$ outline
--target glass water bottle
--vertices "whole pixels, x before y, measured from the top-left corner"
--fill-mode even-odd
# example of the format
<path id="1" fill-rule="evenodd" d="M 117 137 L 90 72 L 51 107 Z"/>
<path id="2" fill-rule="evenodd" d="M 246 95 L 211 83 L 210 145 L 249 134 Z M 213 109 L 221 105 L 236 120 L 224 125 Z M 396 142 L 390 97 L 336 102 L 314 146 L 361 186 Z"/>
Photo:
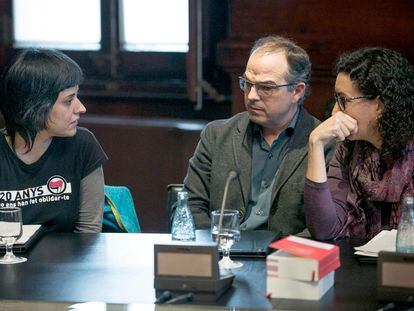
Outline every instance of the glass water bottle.
<path id="1" fill-rule="evenodd" d="M 414 253 L 414 196 L 404 196 L 402 215 L 398 227 L 396 242 L 396 251 L 404 253 Z"/>
<path id="2" fill-rule="evenodd" d="M 188 193 L 184 191 L 178 192 L 177 197 L 177 207 L 176 207 L 172 225 L 172 240 L 187 241 L 195 241 L 195 226 L 193 218 L 190 210 L 188 204 Z"/>

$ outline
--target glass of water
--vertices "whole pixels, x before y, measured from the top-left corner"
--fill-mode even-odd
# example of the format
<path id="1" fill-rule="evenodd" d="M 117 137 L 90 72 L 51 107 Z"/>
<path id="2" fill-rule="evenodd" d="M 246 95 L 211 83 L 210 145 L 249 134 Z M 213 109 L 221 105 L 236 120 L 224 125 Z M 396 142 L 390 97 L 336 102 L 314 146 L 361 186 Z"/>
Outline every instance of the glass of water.
<path id="1" fill-rule="evenodd" d="M 14 207 L 16 208 L 0 208 L 0 241 L 5 245 L 6 249 L 6 254 L 0 258 L 0 264 L 12 264 L 24 262 L 28 259 L 22 257 L 18 257 L 13 254 L 13 246 L 15 242 L 22 234 L 22 216 L 20 208 Z"/>
<path id="2" fill-rule="evenodd" d="M 240 232 L 238 218 L 239 212 L 236 210 L 231 210 L 227 209 L 229 210 L 224 210 L 222 216 L 219 210 L 213 211 L 211 213 L 211 232 L 213 241 L 217 242 L 222 251 L 223 257 L 219 262 L 219 267 L 226 269 L 235 269 L 239 268 L 243 266 L 243 264 L 239 262 L 236 262 L 230 259 L 230 249 L 235 242 L 239 241 L 240 237 Z M 219 233 L 220 220 L 221 218 L 221 228 Z"/>

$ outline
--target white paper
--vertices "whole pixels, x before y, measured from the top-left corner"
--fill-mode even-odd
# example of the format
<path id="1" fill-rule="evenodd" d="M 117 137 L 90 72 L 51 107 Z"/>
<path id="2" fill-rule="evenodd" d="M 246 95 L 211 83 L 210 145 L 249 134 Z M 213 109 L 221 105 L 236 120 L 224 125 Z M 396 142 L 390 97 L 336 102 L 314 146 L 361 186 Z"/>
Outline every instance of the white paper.
<path id="1" fill-rule="evenodd" d="M 364 245 L 358 247 L 354 247 L 356 255 L 360 255 L 374 257 L 378 257 L 378 253 L 381 251 L 385 251 L 396 252 L 396 240 L 397 230 L 393 229 L 394 230 L 383 230 L 367 243 Z"/>
<path id="2" fill-rule="evenodd" d="M 40 229 L 41 225 L 39 224 L 35 224 L 37 225 L 23 225 L 22 230 L 23 228 L 23 233 L 21 237 L 14 243 L 15 245 L 22 244 L 26 243 L 30 238 L 31 236 L 35 234 L 36 231 Z M 0 241 L 0 245 L 4 245 L 5 244 Z"/>
<path id="3" fill-rule="evenodd" d="M 307 245 L 313 247 L 328 250 L 332 250 L 330 249 L 334 248 L 334 245 L 329 244 L 321 242 L 314 241 L 309 239 L 295 236 L 292 235 L 287 237 L 287 240 L 297 243 Z"/>

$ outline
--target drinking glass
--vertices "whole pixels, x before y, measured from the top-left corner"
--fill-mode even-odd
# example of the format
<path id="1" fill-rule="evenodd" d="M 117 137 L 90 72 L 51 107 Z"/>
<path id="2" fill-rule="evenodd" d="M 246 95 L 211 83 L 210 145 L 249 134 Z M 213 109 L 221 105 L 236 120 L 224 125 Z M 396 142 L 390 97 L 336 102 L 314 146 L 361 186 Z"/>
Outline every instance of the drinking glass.
<path id="1" fill-rule="evenodd" d="M 13 245 L 18 238 L 22 235 L 22 216 L 20 208 L 0 208 L 0 241 L 5 244 L 6 248 L 6 254 L 0 258 L 0 264 L 12 264 L 24 262 L 28 259 L 22 257 L 18 257 L 13 254 Z"/>
<path id="2" fill-rule="evenodd" d="M 230 259 L 230 249 L 232 245 L 240 239 L 240 232 L 238 218 L 239 212 L 236 210 L 232 210 L 228 209 L 223 211 L 221 225 L 221 229 L 219 233 L 220 211 L 218 210 L 211 212 L 211 232 L 213 241 L 217 242 L 220 247 L 222 251 L 223 257 L 219 262 L 219 267 L 226 269 L 235 269 L 239 268 L 243 266 L 243 264 L 239 262 L 236 262 Z"/>

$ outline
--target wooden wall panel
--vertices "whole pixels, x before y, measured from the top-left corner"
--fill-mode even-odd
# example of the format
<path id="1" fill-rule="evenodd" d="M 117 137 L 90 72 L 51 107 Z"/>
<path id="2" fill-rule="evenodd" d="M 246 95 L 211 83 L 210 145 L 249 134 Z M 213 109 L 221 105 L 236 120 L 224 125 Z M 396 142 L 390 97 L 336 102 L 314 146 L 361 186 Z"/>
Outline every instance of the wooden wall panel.
<path id="1" fill-rule="evenodd" d="M 408 0 L 385 0 L 381 1 L 355 0 L 342 1 L 336 0 L 262 0 L 258 1 L 238 0 L 231 0 L 229 35 L 227 39 L 221 42 L 218 48 L 218 61 L 230 75 L 233 80 L 232 89 L 233 100 L 232 105 L 232 113 L 244 110 L 243 102 L 235 79 L 244 71 L 251 45 L 258 38 L 271 34 L 277 34 L 287 36 L 293 39 L 309 53 L 313 66 L 313 77 L 311 81 L 312 93 L 305 105 L 311 113 L 322 119 L 326 103 L 332 99 L 334 80 L 332 70 L 336 59 L 341 53 L 367 46 L 383 46 L 395 49 L 401 52 L 412 61 L 414 60 L 414 38 L 412 34 L 414 27 L 414 1 Z"/>
<path id="2" fill-rule="evenodd" d="M 7 17 L 5 13 L 5 5 L 4 1 L 0 1 L 0 72 L 3 72 L 4 68 L 5 56 L 5 48 L 7 35 L 7 26 L 6 28 L 7 21 Z"/>
<path id="3" fill-rule="evenodd" d="M 126 186 L 131 190 L 140 224 L 143 232 L 166 232 L 167 226 L 167 185 L 173 183 L 182 183 L 187 170 L 188 160 L 192 155 L 199 138 L 200 132 L 204 125 L 204 121 L 192 122 L 169 119 L 164 119 L 93 116 L 82 116 L 81 125 L 91 130 L 95 135 L 109 158 L 104 165 L 105 183 L 109 185 L 121 185 Z"/>

